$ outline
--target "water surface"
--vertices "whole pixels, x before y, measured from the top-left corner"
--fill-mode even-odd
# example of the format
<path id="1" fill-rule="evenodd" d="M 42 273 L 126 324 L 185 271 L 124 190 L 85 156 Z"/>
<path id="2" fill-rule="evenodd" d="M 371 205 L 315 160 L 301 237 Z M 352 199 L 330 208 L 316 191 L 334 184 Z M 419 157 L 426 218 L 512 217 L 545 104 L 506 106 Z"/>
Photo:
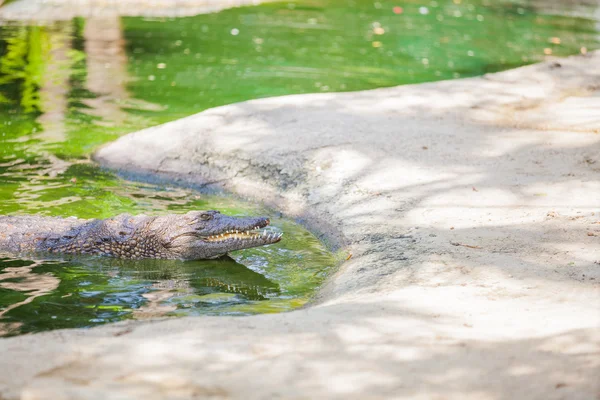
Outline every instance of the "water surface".
<path id="1" fill-rule="evenodd" d="M 271 214 L 271 228 L 285 233 L 281 242 L 273 245 L 233 252 L 227 257 L 215 260 L 188 261 L 166 260 L 122 260 L 103 257 L 73 256 L 19 259 L 9 254 L 0 254 L 0 335 L 11 335 L 50 329 L 84 327 L 126 319 L 140 319 L 162 316 L 207 315 L 246 315 L 287 311 L 305 304 L 338 261 L 315 236 L 297 224 Z M 101 186 L 104 198 L 88 204 L 90 208 L 65 209 L 83 217 L 99 217 L 113 209 L 120 212 L 160 214 L 169 213 L 182 213 L 192 210 L 217 208 L 228 215 L 268 215 L 269 211 L 257 204 L 232 198 L 199 193 L 189 189 L 123 181 L 109 174 L 99 174 L 99 170 L 92 166 L 78 165 L 71 168 L 90 168 L 86 175 L 81 171 L 71 172 L 78 177 L 77 187 L 87 188 Z M 93 207 L 110 202 L 109 210 L 100 210 Z"/>

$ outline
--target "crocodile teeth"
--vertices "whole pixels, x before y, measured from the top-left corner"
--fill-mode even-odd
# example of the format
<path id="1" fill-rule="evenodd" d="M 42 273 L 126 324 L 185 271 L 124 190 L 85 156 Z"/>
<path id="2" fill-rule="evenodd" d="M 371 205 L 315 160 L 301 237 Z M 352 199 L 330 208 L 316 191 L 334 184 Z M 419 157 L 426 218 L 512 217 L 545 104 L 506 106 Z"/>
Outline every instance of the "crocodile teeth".
<path id="1" fill-rule="evenodd" d="M 228 230 L 208 236 L 207 239 L 214 242 L 223 242 L 232 241 L 238 243 L 244 242 L 249 243 L 263 243 L 268 244 L 277 242 L 282 237 L 283 233 L 275 232 L 271 230 L 264 230 L 257 226 L 252 229 L 244 231 L 237 229 Z"/>

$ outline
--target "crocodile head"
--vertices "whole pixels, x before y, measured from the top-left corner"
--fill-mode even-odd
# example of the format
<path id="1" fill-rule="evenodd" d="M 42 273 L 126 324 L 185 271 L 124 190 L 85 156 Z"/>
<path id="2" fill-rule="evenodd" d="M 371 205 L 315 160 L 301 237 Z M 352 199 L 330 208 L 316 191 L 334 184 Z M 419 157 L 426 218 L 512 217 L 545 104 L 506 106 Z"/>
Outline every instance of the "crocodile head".
<path id="1" fill-rule="evenodd" d="M 262 229 L 270 224 L 269 218 L 260 217 L 233 217 L 224 215 L 217 211 L 193 211 L 175 218 L 168 218 L 160 222 L 164 234 L 162 235 L 163 245 L 168 251 L 170 258 L 177 258 L 186 260 L 207 259 L 215 258 L 232 251 L 272 244 L 281 241 L 282 233 L 269 233 Z"/>

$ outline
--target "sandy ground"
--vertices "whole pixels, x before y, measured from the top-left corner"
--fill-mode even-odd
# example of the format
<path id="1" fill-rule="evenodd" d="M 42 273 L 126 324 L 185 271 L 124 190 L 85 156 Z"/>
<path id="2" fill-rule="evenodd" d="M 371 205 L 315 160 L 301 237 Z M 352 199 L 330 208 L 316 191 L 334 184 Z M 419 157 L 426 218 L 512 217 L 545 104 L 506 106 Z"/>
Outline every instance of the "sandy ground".
<path id="1" fill-rule="evenodd" d="M 228 105 L 124 137 L 96 153 L 97 161 L 114 168 L 196 184 L 209 183 L 264 202 L 307 225 L 349 258 L 325 284 L 312 306 L 291 313 L 237 318 L 215 317 L 122 323 L 89 330 L 58 331 L 0 340 L 0 399 L 185 399 L 192 398 L 379 399 L 598 399 L 600 395 L 600 58 L 599 52 L 475 78 L 352 93 L 291 96 Z"/>
<path id="2" fill-rule="evenodd" d="M 123 16 L 168 17 L 180 17 L 215 12 L 229 8 L 264 3 L 276 0 L 18 0 L 7 4 L 0 8 L 0 25 L 6 21 L 28 21 L 35 24 L 43 24 L 48 22 L 69 20 L 76 17 L 93 18 L 111 17 L 116 15 Z"/>

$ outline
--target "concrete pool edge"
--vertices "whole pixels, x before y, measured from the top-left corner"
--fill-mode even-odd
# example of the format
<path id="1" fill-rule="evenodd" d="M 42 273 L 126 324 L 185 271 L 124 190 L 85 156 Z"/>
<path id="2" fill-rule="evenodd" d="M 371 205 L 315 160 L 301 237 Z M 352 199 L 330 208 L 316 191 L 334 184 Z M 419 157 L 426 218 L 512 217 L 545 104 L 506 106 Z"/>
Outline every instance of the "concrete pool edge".
<path id="1" fill-rule="evenodd" d="M 0 25 L 8 21 L 13 22 L 17 21 L 35 24 L 47 24 L 59 21 L 66 21 L 77 17 L 90 18 L 109 18 L 117 16 L 128 17 L 142 17 L 169 18 L 193 16 L 203 14 L 213 13 L 232 8 L 256 5 L 279 0 L 153 0 L 149 2 L 145 0 L 129 0 L 125 2 L 120 1 L 86 0 L 19 0 L 3 5 L 0 1 Z"/>
<path id="2" fill-rule="evenodd" d="M 483 77 L 352 93 L 291 96 L 259 100 L 216 108 L 184 119 L 128 135 L 100 150 L 95 158 L 106 166 L 159 172 L 197 183 L 212 181 L 227 190 L 262 201 L 330 236 L 339 234 L 352 256 L 323 287 L 318 305 L 291 313 L 239 318 L 196 318 L 115 324 L 91 330 L 58 331 L 1 340 L 0 396 L 36 398 L 109 398 L 118 394 L 149 398 L 229 397 L 238 398 L 292 397 L 511 398 L 527 392 L 529 398 L 591 398 L 597 390 L 599 316 L 597 252 L 598 208 L 591 200 L 598 191 L 599 116 L 600 53 L 554 61 Z"/>

